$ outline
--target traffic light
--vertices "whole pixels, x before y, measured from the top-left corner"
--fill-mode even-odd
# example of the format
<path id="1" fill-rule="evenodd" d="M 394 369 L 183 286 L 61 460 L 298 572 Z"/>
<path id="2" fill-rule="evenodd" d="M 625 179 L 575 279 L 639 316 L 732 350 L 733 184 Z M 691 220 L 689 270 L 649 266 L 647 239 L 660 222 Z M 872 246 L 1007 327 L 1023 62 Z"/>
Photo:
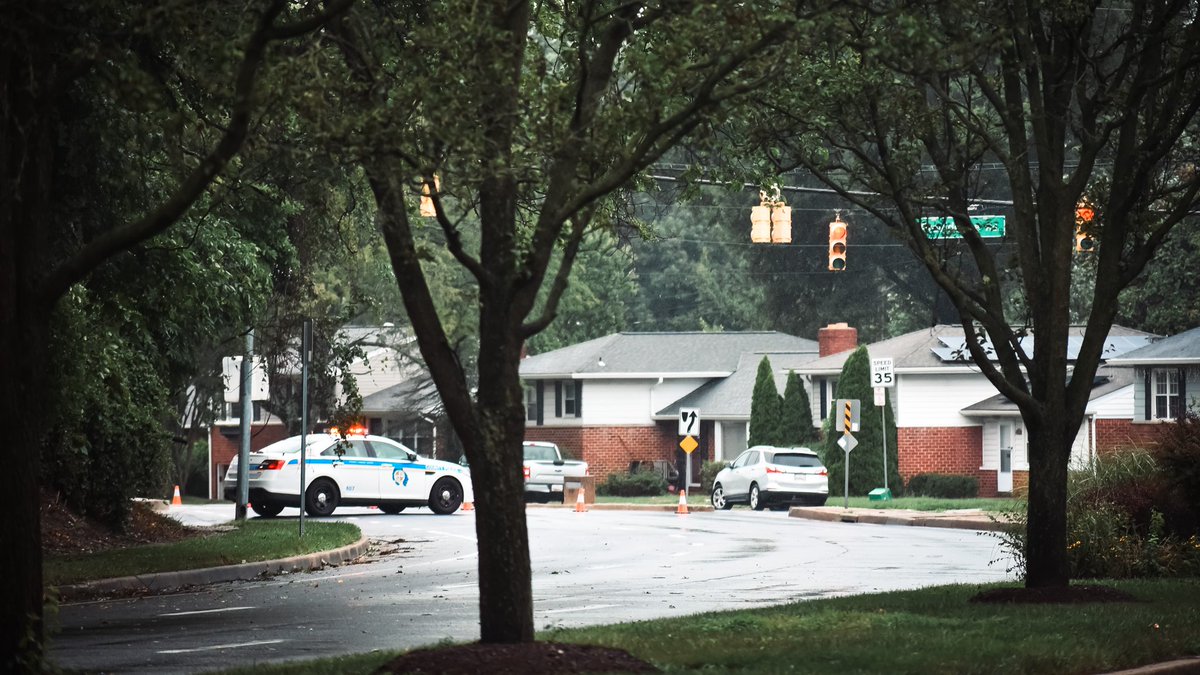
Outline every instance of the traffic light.
<path id="1" fill-rule="evenodd" d="M 760 204 L 751 208 L 751 237 L 752 243 L 791 243 L 791 207 L 786 206 L 780 197 L 778 187 L 772 197 L 765 191 L 760 191 Z"/>
<path id="2" fill-rule="evenodd" d="M 1094 209 L 1086 198 L 1083 198 L 1076 207 L 1075 252 L 1089 253 L 1094 252 L 1097 244 L 1096 240 L 1091 232 L 1096 214 Z"/>
<path id="3" fill-rule="evenodd" d="M 847 224 L 839 219 L 841 214 L 837 214 L 833 222 L 829 223 L 829 236 L 828 269 L 832 271 L 843 271 L 846 267 L 847 237 L 848 231 Z"/>

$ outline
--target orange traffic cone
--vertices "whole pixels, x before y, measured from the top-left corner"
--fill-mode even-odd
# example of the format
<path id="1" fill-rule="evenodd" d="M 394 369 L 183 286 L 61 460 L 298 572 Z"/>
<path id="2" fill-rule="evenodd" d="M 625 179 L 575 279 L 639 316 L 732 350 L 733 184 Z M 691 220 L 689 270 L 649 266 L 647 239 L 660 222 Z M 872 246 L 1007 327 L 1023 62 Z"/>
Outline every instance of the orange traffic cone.
<path id="1" fill-rule="evenodd" d="M 171 502 L 171 506 L 178 506 L 182 505 L 181 494 L 179 485 L 174 485 L 174 493 Z"/>
<path id="2" fill-rule="evenodd" d="M 465 512 L 467 511 L 471 511 L 475 510 L 474 505 L 473 507 L 473 502 L 468 500 L 469 501 L 464 501 L 462 505 L 461 510 Z"/>
<path id="3" fill-rule="evenodd" d="M 575 512 L 587 512 L 584 494 L 584 490 L 581 486 L 577 493 L 577 498 L 575 508 Z"/>
<path id="4" fill-rule="evenodd" d="M 679 500 L 676 513 L 679 514 L 685 514 L 685 515 L 689 513 L 686 501 L 686 490 L 680 490 L 679 495 Z"/>

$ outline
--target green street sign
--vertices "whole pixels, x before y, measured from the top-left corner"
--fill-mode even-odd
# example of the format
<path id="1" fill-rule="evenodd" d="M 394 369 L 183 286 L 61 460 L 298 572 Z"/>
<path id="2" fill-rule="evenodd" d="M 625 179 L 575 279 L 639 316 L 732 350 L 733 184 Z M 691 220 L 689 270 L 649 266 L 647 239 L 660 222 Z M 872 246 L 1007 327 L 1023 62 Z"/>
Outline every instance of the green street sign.
<path id="1" fill-rule="evenodd" d="M 918 222 L 929 239 L 959 239 L 963 238 L 956 227 L 952 218 L 944 217 L 919 217 Z M 971 216 L 970 220 L 981 238 L 1002 238 L 1005 234 L 1005 216 Z"/>

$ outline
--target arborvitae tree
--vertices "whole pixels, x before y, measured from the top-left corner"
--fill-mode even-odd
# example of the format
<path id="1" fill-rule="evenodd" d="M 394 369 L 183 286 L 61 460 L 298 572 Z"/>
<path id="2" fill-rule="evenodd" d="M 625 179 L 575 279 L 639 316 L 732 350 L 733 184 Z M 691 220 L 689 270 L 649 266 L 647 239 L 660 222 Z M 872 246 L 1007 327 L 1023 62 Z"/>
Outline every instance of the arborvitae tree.
<path id="1" fill-rule="evenodd" d="M 793 371 L 789 371 L 781 407 L 779 446 L 812 446 L 818 441 L 818 433 L 812 423 L 812 412 L 808 395 L 798 375 Z"/>
<path id="2" fill-rule="evenodd" d="M 849 490 L 850 495 L 865 495 L 871 490 L 883 485 L 883 446 L 884 432 L 879 409 L 873 405 L 873 391 L 869 381 L 870 359 L 866 346 L 860 346 L 847 358 L 838 381 L 838 399 L 858 399 L 860 403 L 860 430 L 852 433 L 859 445 L 851 452 Z M 841 434 L 831 422 L 840 411 L 833 410 L 827 420 L 829 429 L 825 436 L 823 460 L 828 468 L 831 494 L 842 495 L 844 480 L 845 452 L 836 444 Z M 888 485 L 896 494 L 902 489 L 896 452 L 896 428 L 893 413 L 887 415 Z"/>
<path id="3" fill-rule="evenodd" d="M 775 445 L 779 439 L 782 401 L 776 386 L 769 359 L 765 355 L 758 366 L 756 380 L 752 395 L 751 417 L 748 441 L 748 446 L 763 445 Z"/>

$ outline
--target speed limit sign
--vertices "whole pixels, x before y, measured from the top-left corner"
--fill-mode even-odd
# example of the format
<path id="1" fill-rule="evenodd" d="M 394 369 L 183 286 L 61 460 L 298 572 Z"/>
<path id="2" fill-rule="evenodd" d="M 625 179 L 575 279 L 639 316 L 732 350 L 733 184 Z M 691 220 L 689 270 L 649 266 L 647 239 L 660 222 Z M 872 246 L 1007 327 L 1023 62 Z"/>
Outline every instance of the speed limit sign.
<path id="1" fill-rule="evenodd" d="M 872 387 L 892 387 L 895 385 L 894 368 L 893 358 L 888 358 L 883 358 L 871 359 L 871 369 L 870 373 L 871 383 Z"/>

